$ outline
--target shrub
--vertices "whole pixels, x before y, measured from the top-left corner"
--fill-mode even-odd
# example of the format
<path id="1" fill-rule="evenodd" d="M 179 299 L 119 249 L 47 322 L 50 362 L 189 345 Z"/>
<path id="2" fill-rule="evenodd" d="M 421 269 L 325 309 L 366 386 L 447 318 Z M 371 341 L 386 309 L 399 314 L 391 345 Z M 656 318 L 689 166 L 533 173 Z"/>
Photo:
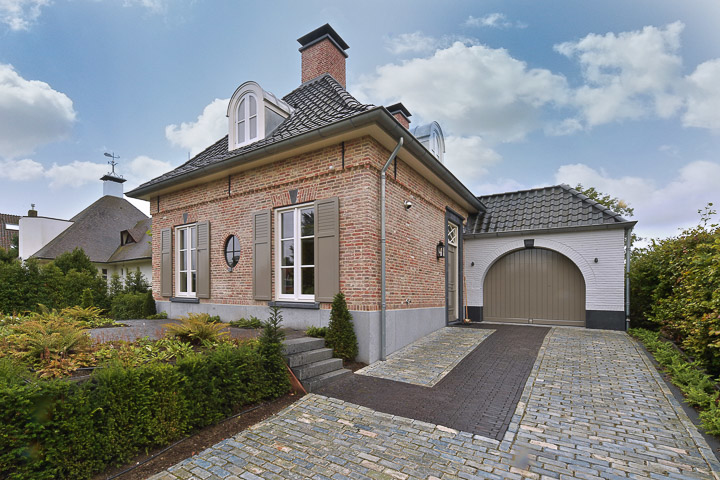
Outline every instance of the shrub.
<path id="1" fill-rule="evenodd" d="M 61 310 L 59 316 L 81 324 L 84 328 L 94 328 L 111 325 L 115 323 L 114 321 L 104 316 L 102 310 L 96 307 L 88 307 L 86 308 L 74 306 L 76 307 L 68 307 Z"/>
<path id="2" fill-rule="evenodd" d="M 306 335 L 310 337 L 321 338 L 325 338 L 327 334 L 327 327 L 318 327 L 310 326 L 305 332 Z"/>
<path id="3" fill-rule="evenodd" d="M 143 307 L 145 300 L 145 294 L 139 293 L 123 293 L 114 297 L 112 300 L 111 314 L 114 319 L 124 320 L 125 319 L 137 319 L 144 318 L 143 311 Z"/>
<path id="4" fill-rule="evenodd" d="M 178 361 L 176 365 L 151 363 L 135 368 L 125 368 L 115 364 L 95 371 L 89 382 L 42 381 L 30 384 L 13 382 L 3 384 L 0 380 L 0 463 L 2 478 L 15 479 L 86 479 L 108 467 L 122 465 L 139 453 L 168 444 L 195 429 L 207 425 L 239 410 L 244 405 L 277 396 L 278 387 L 270 383 L 275 373 L 262 368 L 264 361 L 254 343 L 237 347 L 224 345 L 206 355 L 192 354 Z M 0 360 L 0 379 L 4 368 Z"/>
<path id="5" fill-rule="evenodd" d="M 166 319 L 169 317 L 168 316 L 167 312 L 163 311 L 152 315 L 147 316 L 147 319 L 153 320 L 156 319 Z"/>
<path id="6" fill-rule="evenodd" d="M 285 338 L 285 334 L 281 329 L 283 318 L 279 307 L 275 306 L 270 306 L 270 316 L 266 322 L 263 322 L 263 330 L 261 335 L 258 340 L 260 353 L 263 359 L 263 368 L 267 371 L 270 378 L 270 382 L 274 389 L 274 393 L 279 396 L 287 392 L 290 386 L 289 380 L 283 355 L 283 343 Z"/>
<path id="7" fill-rule="evenodd" d="M 166 328 L 166 335 L 172 337 L 176 337 L 183 341 L 198 345 L 204 342 L 215 342 L 228 334 L 227 325 L 220 323 L 211 323 L 211 318 L 209 314 L 205 313 L 189 313 L 187 317 L 179 317 L 180 324 L 167 324 L 163 326 Z"/>
<path id="8" fill-rule="evenodd" d="M 151 290 L 147 290 L 144 300 L 142 310 L 143 318 L 149 318 L 152 316 L 157 314 L 156 305 L 153 295 Z"/>
<path id="9" fill-rule="evenodd" d="M 343 293 L 339 292 L 333 299 L 330 315 L 330 319 L 325 338 L 327 346 L 332 348 L 334 356 L 347 360 L 354 360 L 358 353 L 358 346 L 351 315 L 348 309 L 346 301 Z"/>
<path id="10" fill-rule="evenodd" d="M 114 299 L 114 298 L 123 293 L 125 288 L 119 274 L 115 271 L 111 276 L 110 281 L 108 287 L 108 296 Z"/>
<path id="11" fill-rule="evenodd" d="M 128 271 L 125 280 L 124 293 L 145 293 L 149 290 L 149 285 L 146 279 L 138 267 L 135 271 Z"/>
<path id="12" fill-rule="evenodd" d="M 229 322 L 229 325 L 239 328 L 254 329 L 262 328 L 263 324 L 261 320 L 254 316 L 250 316 L 250 319 L 241 318 L 238 320 Z"/>

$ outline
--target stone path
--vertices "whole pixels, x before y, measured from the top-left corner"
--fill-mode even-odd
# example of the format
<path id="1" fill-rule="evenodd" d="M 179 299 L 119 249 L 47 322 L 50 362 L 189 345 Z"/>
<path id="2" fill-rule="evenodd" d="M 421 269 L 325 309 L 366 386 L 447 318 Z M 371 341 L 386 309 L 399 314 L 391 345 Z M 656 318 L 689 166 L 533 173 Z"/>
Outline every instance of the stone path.
<path id="1" fill-rule="evenodd" d="M 481 330 L 445 327 L 389 355 L 385 362 L 376 362 L 354 373 L 418 385 L 432 387 L 445 377 L 450 371 L 484 340 L 495 331 L 487 329 Z"/>
<path id="2" fill-rule="evenodd" d="M 344 401 L 314 394 L 305 397 L 273 417 L 157 475 L 153 480 L 200 479 L 314 478 L 319 479 L 413 478 L 568 479 L 717 479 L 720 465 L 638 345 L 624 333 L 554 327 L 544 340 L 509 427 L 501 441 L 442 426 L 380 412 Z"/>

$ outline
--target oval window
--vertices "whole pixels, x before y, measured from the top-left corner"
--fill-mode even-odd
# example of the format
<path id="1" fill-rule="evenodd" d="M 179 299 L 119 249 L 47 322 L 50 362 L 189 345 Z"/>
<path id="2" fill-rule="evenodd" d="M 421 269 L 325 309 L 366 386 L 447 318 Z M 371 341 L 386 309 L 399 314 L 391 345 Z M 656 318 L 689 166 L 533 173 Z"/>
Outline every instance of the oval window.
<path id="1" fill-rule="evenodd" d="M 225 256 L 226 262 L 230 268 L 235 267 L 239 261 L 240 255 L 240 244 L 238 239 L 236 235 L 231 235 L 227 240 L 225 246 Z"/>

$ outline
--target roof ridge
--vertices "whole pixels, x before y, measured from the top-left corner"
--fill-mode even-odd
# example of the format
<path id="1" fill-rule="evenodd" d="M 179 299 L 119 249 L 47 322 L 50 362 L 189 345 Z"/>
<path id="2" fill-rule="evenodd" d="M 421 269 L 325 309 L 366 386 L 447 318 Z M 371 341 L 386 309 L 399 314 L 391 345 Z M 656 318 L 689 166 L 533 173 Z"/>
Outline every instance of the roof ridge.
<path id="1" fill-rule="evenodd" d="M 557 184 L 557 185 L 538 187 L 513 191 L 508 191 L 500 193 L 477 196 L 478 199 L 494 197 L 498 197 L 502 196 L 507 195 L 537 191 L 546 190 L 555 188 L 562 187 L 563 184 Z"/>
<path id="2" fill-rule="evenodd" d="M 620 222 L 625 222 L 629 221 L 608 207 L 590 198 L 586 195 L 575 189 L 567 184 L 560 184 L 560 188 L 561 187 L 566 190 L 571 194 L 579 198 L 584 202 L 589 204 L 597 208 L 602 212 L 607 214 L 615 219 Z"/>

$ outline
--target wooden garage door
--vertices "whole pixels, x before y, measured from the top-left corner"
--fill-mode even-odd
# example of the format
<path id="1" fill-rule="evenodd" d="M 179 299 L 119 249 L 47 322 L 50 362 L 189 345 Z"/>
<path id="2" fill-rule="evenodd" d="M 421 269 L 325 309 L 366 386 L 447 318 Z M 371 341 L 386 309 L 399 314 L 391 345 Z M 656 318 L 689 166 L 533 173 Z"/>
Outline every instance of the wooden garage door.
<path id="1" fill-rule="evenodd" d="M 487 321 L 580 326 L 585 326 L 585 282 L 579 269 L 566 257 L 556 252 L 542 249 L 525 249 L 508 254 L 501 258 L 490 268 L 484 283 L 483 319 Z"/>

